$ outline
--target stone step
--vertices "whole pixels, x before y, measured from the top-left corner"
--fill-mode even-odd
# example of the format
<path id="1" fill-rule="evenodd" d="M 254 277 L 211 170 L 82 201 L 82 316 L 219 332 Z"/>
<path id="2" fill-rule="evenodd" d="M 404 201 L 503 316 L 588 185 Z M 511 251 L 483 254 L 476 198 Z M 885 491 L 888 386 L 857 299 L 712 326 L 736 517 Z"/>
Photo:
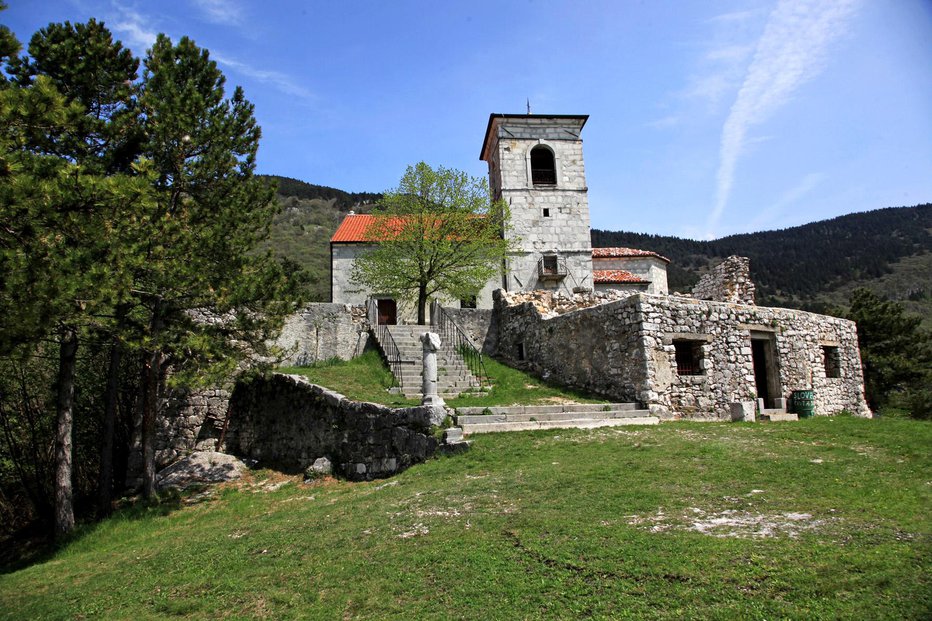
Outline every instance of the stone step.
<path id="1" fill-rule="evenodd" d="M 659 419 L 654 416 L 647 415 L 643 416 L 607 419 L 603 418 L 593 419 L 571 419 L 555 421 L 523 421 L 474 424 L 465 424 L 459 423 L 465 435 L 481 433 L 487 433 L 571 428 L 586 429 L 631 425 L 655 425 L 659 423 Z"/>
<path id="2" fill-rule="evenodd" d="M 495 406 L 486 408 L 479 406 L 458 408 L 457 413 L 462 415 L 493 414 L 538 414 L 568 412 L 593 412 L 614 411 L 637 410 L 637 403 L 624 403 L 567 404 L 545 405 L 507 406 Z"/>
<path id="3" fill-rule="evenodd" d="M 760 415 L 760 419 L 764 421 L 779 422 L 798 421 L 798 415 L 795 413 L 789 413 L 776 411 L 770 412 L 766 410 Z"/>
<path id="4" fill-rule="evenodd" d="M 456 419 L 459 424 L 468 425 L 477 424 L 521 422 L 547 422 L 589 420 L 608 420 L 632 418 L 642 418 L 650 415 L 649 410 L 618 410 L 620 411 L 576 412 L 568 412 L 513 414 L 463 415 L 457 414 Z"/>

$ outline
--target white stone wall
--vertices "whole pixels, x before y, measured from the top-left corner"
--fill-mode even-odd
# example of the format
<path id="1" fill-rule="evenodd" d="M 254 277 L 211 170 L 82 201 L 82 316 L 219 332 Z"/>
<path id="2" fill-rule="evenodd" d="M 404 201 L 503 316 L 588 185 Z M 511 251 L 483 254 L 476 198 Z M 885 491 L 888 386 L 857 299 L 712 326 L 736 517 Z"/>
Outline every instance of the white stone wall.
<path id="1" fill-rule="evenodd" d="M 370 250 L 371 246 L 367 244 L 339 244 L 333 243 L 331 247 L 331 277 L 332 281 L 331 302 L 337 304 L 364 304 L 370 295 L 370 292 L 351 282 L 353 264 L 358 256 Z"/>
<path id="2" fill-rule="evenodd" d="M 511 290 L 556 289 L 571 292 L 574 287 L 593 288 L 589 212 L 582 143 L 578 135 L 581 129 L 581 120 L 549 117 L 500 118 L 493 130 L 488 156 L 490 183 L 494 195 L 506 201 L 511 213 L 509 239 L 516 240 L 517 250 L 508 260 L 509 273 L 507 288 Z M 533 186 L 530 168 L 530 150 L 539 145 L 544 145 L 554 152 L 557 182 L 555 186 Z M 556 255 L 564 260 L 569 274 L 562 280 L 538 280 L 538 263 L 544 255 Z"/>
<path id="3" fill-rule="evenodd" d="M 357 257 L 372 249 L 372 245 L 355 243 L 356 244 L 331 244 L 332 258 L 332 302 L 336 304 L 364 305 L 370 297 L 391 297 L 383 292 L 375 292 L 351 282 L 352 266 Z M 502 286 L 500 275 L 494 275 L 477 295 L 477 309 L 491 309 L 493 305 L 492 292 Z M 398 315 L 399 323 L 416 323 L 417 313 L 416 304 L 398 301 Z M 444 306 L 459 307 L 459 300 L 440 297 L 440 301 Z"/>

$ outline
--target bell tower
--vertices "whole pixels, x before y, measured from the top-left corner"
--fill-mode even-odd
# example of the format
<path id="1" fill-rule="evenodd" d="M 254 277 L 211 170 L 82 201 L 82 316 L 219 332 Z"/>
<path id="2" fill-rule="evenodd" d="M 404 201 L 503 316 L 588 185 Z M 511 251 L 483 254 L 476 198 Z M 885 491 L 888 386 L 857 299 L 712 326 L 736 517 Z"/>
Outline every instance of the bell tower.
<path id="1" fill-rule="evenodd" d="M 493 198 L 502 199 L 510 206 L 511 228 L 507 236 L 518 240 L 516 249 L 508 258 L 503 285 L 506 290 L 556 289 L 569 293 L 578 288 L 593 289 L 589 209 L 582 148 L 581 132 L 588 115 L 518 115 L 492 113 L 490 117 L 480 157 L 489 167 L 489 177 Z"/>

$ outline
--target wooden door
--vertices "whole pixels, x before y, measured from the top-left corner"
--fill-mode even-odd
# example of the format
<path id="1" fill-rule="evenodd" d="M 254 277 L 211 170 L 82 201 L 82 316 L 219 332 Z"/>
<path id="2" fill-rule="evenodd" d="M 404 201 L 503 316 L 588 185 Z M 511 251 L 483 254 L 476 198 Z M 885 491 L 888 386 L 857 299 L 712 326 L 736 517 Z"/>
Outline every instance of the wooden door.
<path id="1" fill-rule="evenodd" d="M 391 299 L 377 299 L 378 315 L 378 325 L 395 325 L 397 322 L 397 305 L 395 300 Z"/>

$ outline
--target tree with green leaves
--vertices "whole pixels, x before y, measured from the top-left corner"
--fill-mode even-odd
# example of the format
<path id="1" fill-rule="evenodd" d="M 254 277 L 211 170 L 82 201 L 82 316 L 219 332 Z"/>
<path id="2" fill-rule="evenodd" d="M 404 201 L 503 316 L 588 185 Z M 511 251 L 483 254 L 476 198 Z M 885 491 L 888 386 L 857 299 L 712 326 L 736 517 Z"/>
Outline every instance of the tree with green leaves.
<path id="1" fill-rule="evenodd" d="M 926 418 L 931 417 L 929 388 L 932 383 L 932 340 L 927 332 L 921 330 L 921 317 L 907 315 L 902 305 L 881 298 L 867 288 L 859 288 L 853 292 L 847 317 L 857 323 L 858 337 L 864 373 L 866 398 L 870 406 L 874 411 L 891 404 L 902 404 L 911 408 L 913 417 Z"/>
<path id="2" fill-rule="evenodd" d="M 253 174 L 260 135 L 250 104 L 239 87 L 226 99 L 223 75 L 208 53 L 185 36 L 175 46 L 167 36 L 160 35 L 146 57 L 139 99 L 145 137 L 143 155 L 153 162 L 158 175 L 154 187 L 157 206 L 149 225 L 145 259 L 134 276 L 134 293 L 142 326 L 138 345 L 145 353 L 142 402 L 143 491 L 147 498 L 155 494 L 154 433 L 161 386 L 170 365 L 172 382 L 195 385 L 227 379 L 245 357 L 267 355 L 266 344 L 299 302 L 293 282 L 270 253 L 257 253 L 254 248 L 265 238 L 278 207 L 273 187 Z"/>
<path id="3" fill-rule="evenodd" d="M 136 63 L 101 25 L 92 22 L 87 28 L 55 23 L 35 34 L 29 45 L 30 58 L 12 58 L 9 63 L 11 78 L 0 91 L 0 157 L 7 172 L 0 181 L 0 220 L 8 224 L 0 236 L 0 307 L 7 322 L 0 338 L 0 353 L 10 353 L 17 348 L 37 349 L 46 338 L 54 338 L 58 343 L 57 412 L 55 496 L 55 531 L 60 536 L 70 531 L 74 523 L 72 503 L 72 438 L 75 370 L 79 343 L 86 332 L 108 324 L 115 304 L 129 295 L 128 269 L 138 256 L 133 240 L 139 239 L 138 214 L 148 203 L 151 185 L 146 164 L 115 166 L 111 156 L 118 141 L 114 118 L 127 108 L 127 81 L 135 78 Z M 59 63 L 74 63 L 90 72 L 60 72 Z M 81 53 L 88 50 L 96 57 L 88 61 Z M 78 88 L 95 80 L 88 88 Z"/>
<path id="4" fill-rule="evenodd" d="M 503 234 L 508 222 L 507 205 L 502 201 L 493 202 L 486 179 L 471 177 L 463 172 L 442 167 L 433 168 L 423 162 L 408 167 L 397 188 L 386 192 L 373 214 L 375 218 L 366 235 L 376 246 L 355 260 L 352 275 L 353 282 L 374 291 L 416 303 L 419 324 L 425 324 L 427 303 L 434 295 L 463 299 L 476 295 L 502 268 L 502 263 L 511 246 Z"/>

